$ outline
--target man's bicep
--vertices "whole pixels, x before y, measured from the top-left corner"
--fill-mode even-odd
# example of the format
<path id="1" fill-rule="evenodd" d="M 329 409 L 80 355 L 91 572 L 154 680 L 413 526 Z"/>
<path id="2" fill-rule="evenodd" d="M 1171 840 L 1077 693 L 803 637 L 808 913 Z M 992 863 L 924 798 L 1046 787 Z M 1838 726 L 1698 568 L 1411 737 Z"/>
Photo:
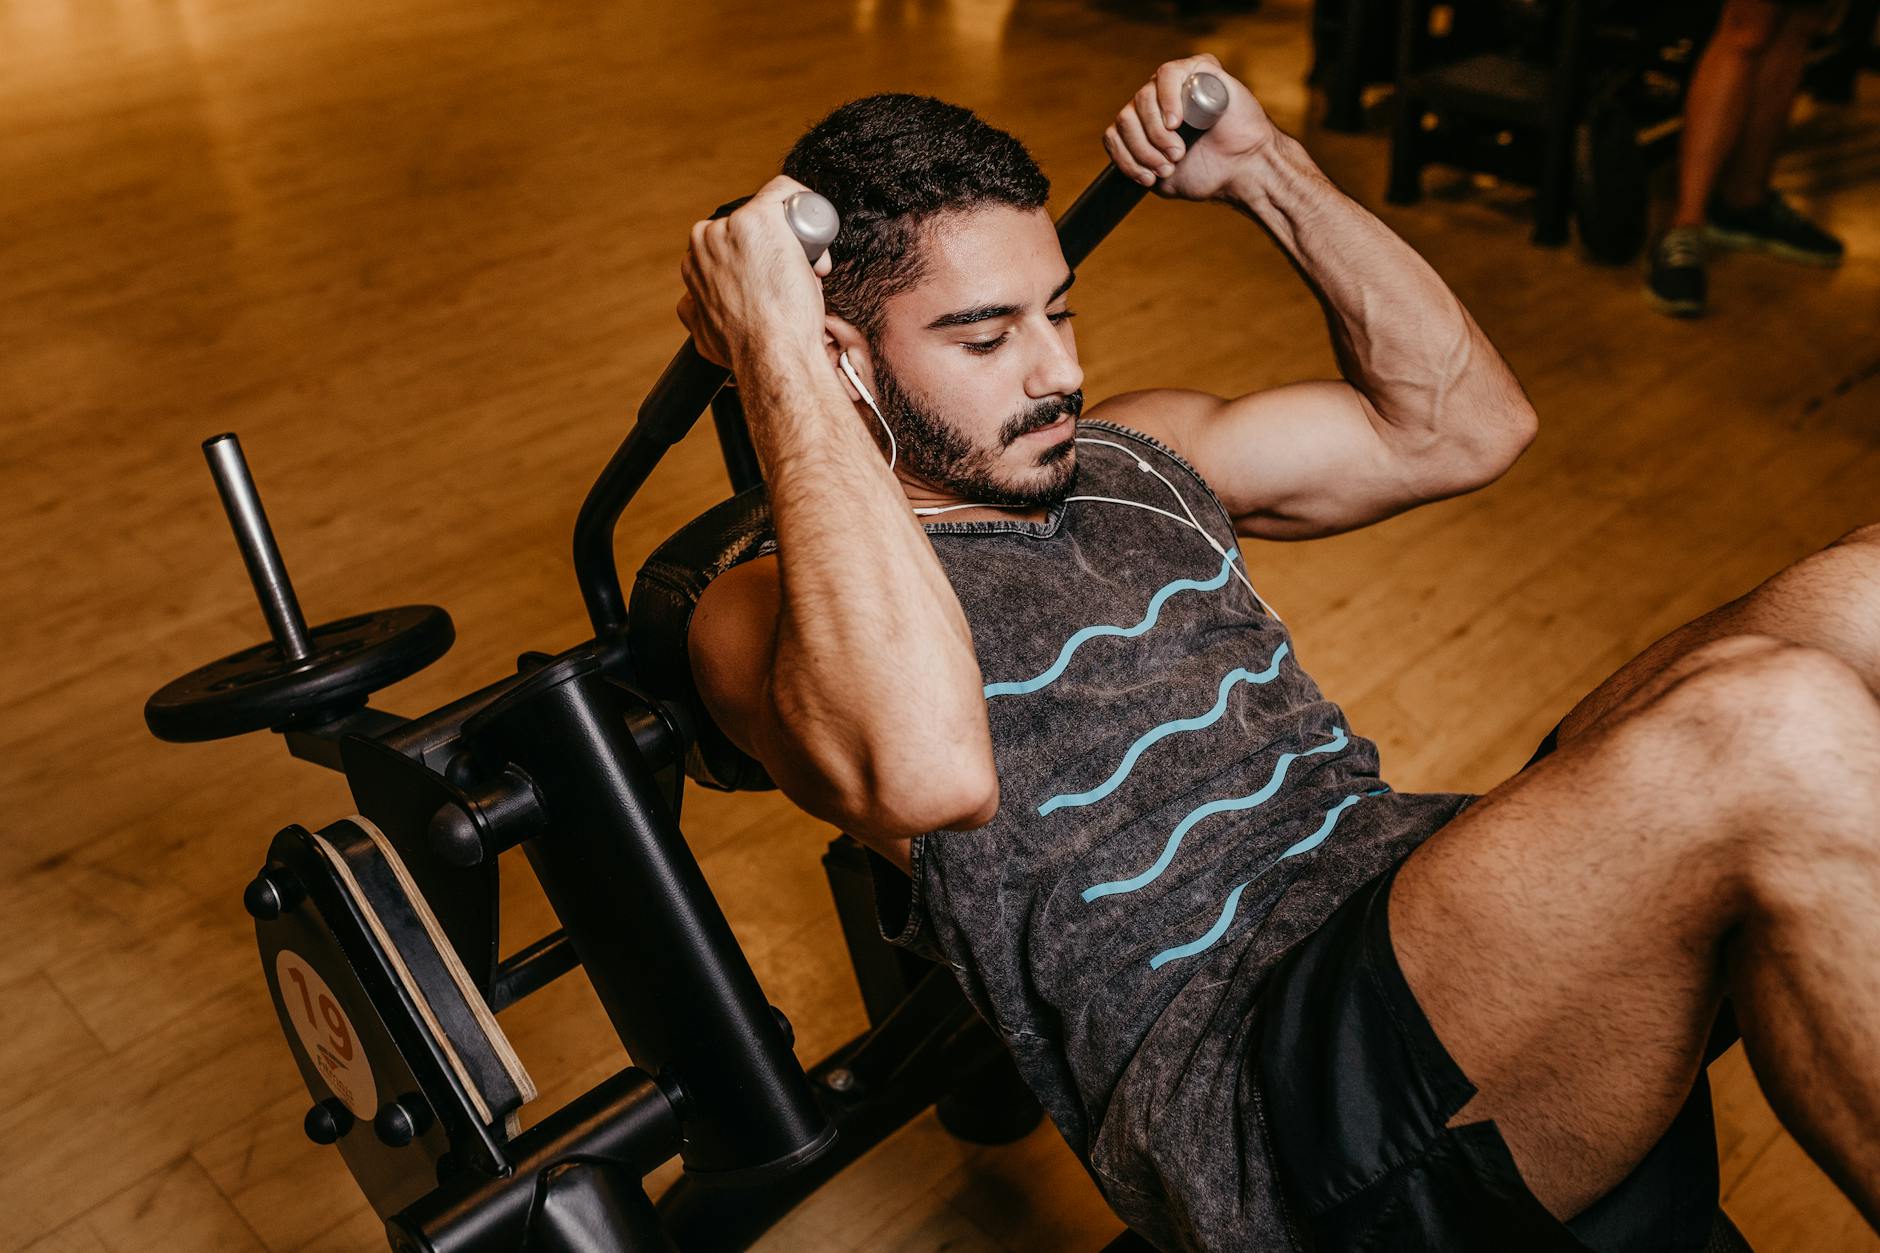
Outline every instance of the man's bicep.
<path id="1" fill-rule="evenodd" d="M 1351 530 L 1382 520 L 1417 505 L 1467 488 L 1443 483 L 1426 468 L 1435 465 L 1401 436 L 1387 435 L 1385 424 L 1360 392 L 1342 381 L 1303 381 L 1224 401 L 1213 415 L 1190 414 L 1188 432 L 1197 466 L 1220 494 L 1241 535 L 1272 539 L 1307 539 Z"/>
<path id="2" fill-rule="evenodd" d="M 1358 390 L 1341 381 L 1303 381 L 1228 400 L 1195 392 L 1139 393 L 1135 405 L 1160 411 L 1172 444 L 1189 459 L 1224 504 L 1240 535 L 1277 540 L 1300 540 L 1334 534 L 1377 522 L 1417 505 L 1468 491 L 1480 481 L 1448 472 L 1433 448 L 1417 447 L 1411 437 L 1392 431 Z"/>

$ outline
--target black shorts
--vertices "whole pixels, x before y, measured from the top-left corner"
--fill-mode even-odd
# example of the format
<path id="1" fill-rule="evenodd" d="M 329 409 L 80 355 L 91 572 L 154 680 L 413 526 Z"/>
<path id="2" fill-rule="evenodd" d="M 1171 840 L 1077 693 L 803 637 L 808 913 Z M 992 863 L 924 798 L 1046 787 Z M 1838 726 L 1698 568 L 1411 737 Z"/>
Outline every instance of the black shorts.
<path id="1" fill-rule="evenodd" d="M 1253 1050 L 1279 1182 L 1295 1225 L 1320 1253 L 1373 1250 L 1383 1253 L 1550 1253 L 1554 1250 L 1605 1253 L 1703 1253 L 1719 1203 L 1717 1150 L 1708 1084 L 1703 1074 L 1667 1134 L 1620 1185 L 1568 1224 L 1555 1219 L 1526 1187 L 1496 1125 L 1487 1119 L 1449 1129 L 1445 1125 L 1477 1090 L 1445 1050 L 1413 996 L 1393 953 L 1386 906 L 1396 867 L 1369 882 L 1276 966 L 1261 999 Z M 1533 761 L 1553 750 L 1551 732 Z"/>

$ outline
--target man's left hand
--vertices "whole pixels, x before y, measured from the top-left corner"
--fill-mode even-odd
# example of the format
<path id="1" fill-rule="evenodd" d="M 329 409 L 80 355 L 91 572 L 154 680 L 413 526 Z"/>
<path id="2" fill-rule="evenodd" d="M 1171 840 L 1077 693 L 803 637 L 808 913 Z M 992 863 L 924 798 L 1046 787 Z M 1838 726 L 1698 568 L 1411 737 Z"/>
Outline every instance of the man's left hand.
<path id="1" fill-rule="evenodd" d="M 1218 198 L 1247 159 L 1271 146 L 1277 133 L 1264 110 L 1247 87 L 1226 73 L 1214 55 L 1204 54 L 1163 63 L 1105 131 L 1102 141 L 1112 160 L 1125 175 L 1166 197 L 1203 201 Z M 1230 98 L 1228 109 L 1190 149 L 1176 133 L 1182 113 L 1181 85 L 1195 71 L 1211 72 L 1226 85 Z"/>

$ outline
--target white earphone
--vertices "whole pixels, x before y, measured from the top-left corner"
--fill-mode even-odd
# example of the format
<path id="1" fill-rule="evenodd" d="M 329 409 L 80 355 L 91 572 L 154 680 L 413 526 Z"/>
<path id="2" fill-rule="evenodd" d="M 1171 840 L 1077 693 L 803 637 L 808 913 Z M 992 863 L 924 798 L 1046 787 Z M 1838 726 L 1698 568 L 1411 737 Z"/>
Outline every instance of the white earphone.
<path id="1" fill-rule="evenodd" d="M 862 381 L 850 362 L 847 353 L 844 351 L 839 354 L 838 364 L 886 432 L 890 442 L 890 457 L 889 470 L 893 470 L 898 454 L 898 449 L 892 430 L 885 421 L 871 392 Z M 917 514 L 922 511 L 914 510 Z"/>

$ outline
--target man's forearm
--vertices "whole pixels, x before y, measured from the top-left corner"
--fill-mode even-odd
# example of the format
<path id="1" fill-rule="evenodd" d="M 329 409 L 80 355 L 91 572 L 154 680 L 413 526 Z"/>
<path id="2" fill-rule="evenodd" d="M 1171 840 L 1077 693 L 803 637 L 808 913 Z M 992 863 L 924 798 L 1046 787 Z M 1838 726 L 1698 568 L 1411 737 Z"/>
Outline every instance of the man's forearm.
<path id="1" fill-rule="evenodd" d="M 857 806 L 878 804 L 911 827 L 940 826 L 960 817 L 958 800 L 995 787 L 982 683 L 969 629 L 952 587 L 900 488 L 819 354 L 772 350 L 739 361 L 737 373 L 756 449 L 764 470 L 778 545 L 782 598 L 771 687 L 774 705 L 837 786 Z"/>
<path id="2" fill-rule="evenodd" d="M 1410 440 L 1492 452 L 1531 435 L 1532 413 L 1512 372 L 1446 284 L 1412 248 L 1330 182 L 1296 140 L 1277 132 L 1273 142 L 1249 159 L 1226 198 L 1266 229 L 1285 251 L 1324 306 L 1341 372 L 1387 423 Z"/>

